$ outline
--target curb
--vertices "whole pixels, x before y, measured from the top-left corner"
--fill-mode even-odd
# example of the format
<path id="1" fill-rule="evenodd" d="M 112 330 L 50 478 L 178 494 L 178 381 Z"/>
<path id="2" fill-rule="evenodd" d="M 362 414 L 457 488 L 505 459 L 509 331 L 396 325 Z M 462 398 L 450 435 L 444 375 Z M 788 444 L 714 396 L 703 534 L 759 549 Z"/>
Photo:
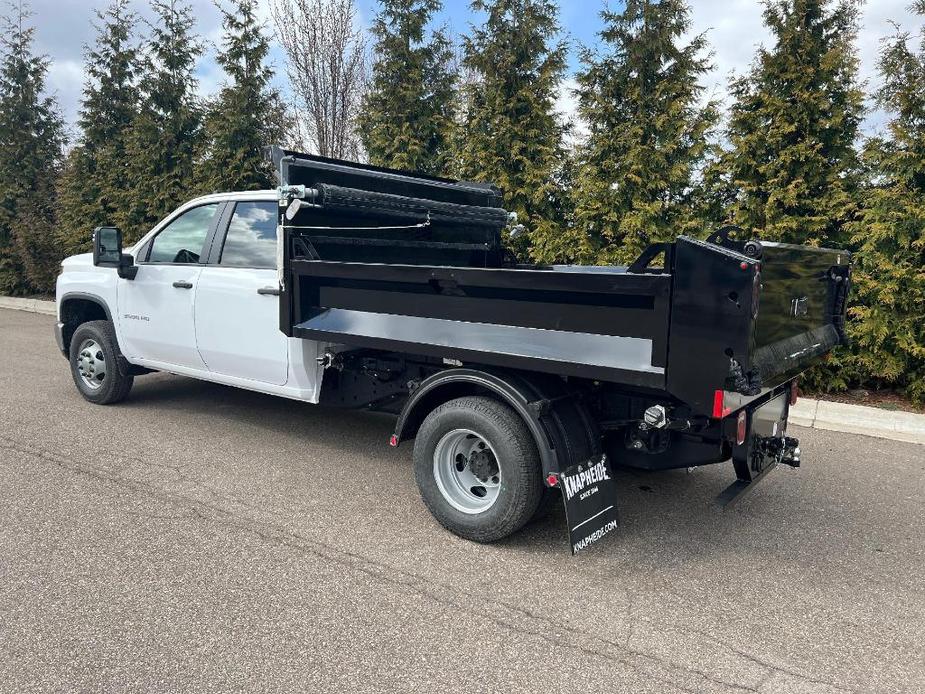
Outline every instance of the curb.
<path id="1" fill-rule="evenodd" d="M 859 434 L 905 442 L 925 445 L 925 414 L 886 410 L 879 408 L 829 401 L 801 398 L 790 411 L 789 423 L 794 425 L 831 431 Z"/>
<path id="2" fill-rule="evenodd" d="M 54 301 L 12 297 L 0 296 L 0 308 L 25 311 L 39 314 L 56 316 L 57 312 L 56 305 Z"/>
<path id="3" fill-rule="evenodd" d="M 916 444 L 925 445 L 925 415 L 829 401 L 802 398 L 790 410 L 789 423 L 797 426 L 832 431 L 858 434 Z M 53 316 L 57 315 L 55 302 L 42 300 L 0 296 L 0 308 L 18 310 Z"/>

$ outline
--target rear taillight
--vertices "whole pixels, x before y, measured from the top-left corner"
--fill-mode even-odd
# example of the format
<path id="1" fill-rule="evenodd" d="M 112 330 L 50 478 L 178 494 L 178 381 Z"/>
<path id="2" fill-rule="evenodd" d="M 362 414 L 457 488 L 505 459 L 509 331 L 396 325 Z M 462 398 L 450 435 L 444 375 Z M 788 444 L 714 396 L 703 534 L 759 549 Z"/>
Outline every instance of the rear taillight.
<path id="1" fill-rule="evenodd" d="M 745 443 L 747 432 L 747 414 L 745 410 L 739 412 L 737 419 L 736 442 L 740 446 Z"/>
<path id="2" fill-rule="evenodd" d="M 797 405 L 799 394 L 798 379 L 794 379 L 790 385 L 790 391 L 789 402 L 791 406 Z"/>
<path id="3" fill-rule="evenodd" d="M 717 419 L 722 419 L 731 413 L 731 409 L 725 405 L 725 394 L 723 390 L 715 390 L 714 394 L 713 409 L 713 417 Z"/>
<path id="4" fill-rule="evenodd" d="M 761 289 L 761 279 L 760 272 L 756 272 L 753 281 L 752 294 L 751 309 L 753 318 L 757 318 L 759 309 Z"/>

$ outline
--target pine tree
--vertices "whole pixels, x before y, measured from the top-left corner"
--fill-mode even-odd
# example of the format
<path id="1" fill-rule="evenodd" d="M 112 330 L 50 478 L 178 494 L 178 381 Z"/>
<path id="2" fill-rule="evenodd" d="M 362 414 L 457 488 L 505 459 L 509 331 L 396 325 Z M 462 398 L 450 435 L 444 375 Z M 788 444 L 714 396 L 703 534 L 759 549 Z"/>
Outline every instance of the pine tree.
<path id="1" fill-rule="evenodd" d="M 450 65 L 452 57 L 451 43 L 443 29 L 434 30 L 425 42 L 425 31 L 431 16 L 441 8 L 441 0 L 380 0 L 381 8 L 372 29 L 375 39 L 375 61 L 370 89 L 365 95 L 358 125 L 363 145 L 372 164 L 439 175 L 447 170 L 449 162 L 449 138 L 453 122 L 455 74 Z"/>
<path id="2" fill-rule="evenodd" d="M 76 145 L 68 155 L 59 187 L 61 197 L 59 235 L 64 251 L 69 254 L 89 250 L 92 230 L 96 226 L 113 223 L 125 201 L 125 181 L 127 166 L 125 137 L 129 128 L 137 114 L 139 94 L 134 78 L 137 70 L 137 50 L 130 40 L 138 17 L 129 10 L 129 0 L 114 0 L 104 11 L 96 11 L 96 37 L 94 45 L 85 49 L 85 67 L 88 77 L 85 87 L 78 122 L 81 134 Z"/>
<path id="3" fill-rule="evenodd" d="M 151 32 L 140 81 L 143 102 L 139 114 L 134 120 L 126 140 L 128 168 L 127 177 L 128 189 L 125 204 L 119 208 L 118 222 L 129 242 L 136 239 L 181 203 L 202 189 L 196 166 L 203 151 L 202 108 L 197 96 L 197 81 L 194 75 L 195 62 L 202 52 L 202 44 L 192 32 L 194 22 L 192 8 L 178 0 L 152 0 L 152 8 L 157 16 L 157 22 L 150 25 Z"/>
<path id="4" fill-rule="evenodd" d="M 681 37 L 690 29 L 689 8 L 684 0 L 628 0 L 622 12 L 602 11 L 605 28 L 599 33 L 606 50 L 603 54 L 586 48 L 582 52 L 583 69 L 578 76 L 579 113 L 590 129 L 588 138 L 580 149 L 575 194 L 576 259 L 585 262 L 631 262 L 652 241 L 671 241 L 679 234 L 697 227 L 693 212 L 698 176 L 711 152 L 710 135 L 718 117 L 715 104 L 701 104 L 701 79 L 710 69 L 704 35 L 697 36 L 689 43 L 681 46 Z"/>
<path id="5" fill-rule="evenodd" d="M 552 260 L 562 252 L 564 208 L 563 192 L 558 183 L 566 159 L 563 139 L 566 129 L 553 108 L 565 67 L 566 46 L 558 40 L 559 30 L 556 4 L 550 0 L 473 0 L 472 9 L 487 12 L 487 21 L 464 40 L 464 65 L 473 77 L 463 88 L 463 114 L 455 137 L 456 173 L 463 178 L 494 183 L 501 187 L 507 209 L 516 213 L 526 232 L 512 241 L 513 248 L 520 253 L 527 251 L 538 261 Z"/>
<path id="6" fill-rule="evenodd" d="M 205 189 L 211 191 L 252 190 L 270 187 L 273 181 L 273 171 L 263 148 L 279 141 L 283 123 L 283 106 L 279 93 L 270 85 L 274 73 L 265 62 L 270 47 L 263 26 L 257 19 L 257 0 L 232 0 L 230 9 L 222 9 L 224 33 L 222 47 L 216 59 L 229 79 L 209 107 L 205 122 L 208 155 L 201 168 Z"/>
<path id="7" fill-rule="evenodd" d="M 11 13 L 2 20 L 3 33 L 0 37 L 0 293 L 48 292 L 53 288 L 56 265 L 60 257 L 53 242 L 55 195 L 54 184 L 59 171 L 65 138 L 63 122 L 54 99 L 43 95 L 49 59 L 33 53 L 34 28 L 26 25 L 30 14 L 25 4 L 21 2 L 11 6 Z"/>
<path id="8" fill-rule="evenodd" d="M 738 196 L 730 214 L 732 221 L 756 233 L 765 239 L 816 245 L 843 245 L 847 240 L 846 226 L 856 214 L 857 162 L 855 143 L 863 113 L 863 94 L 857 83 L 858 60 L 855 45 L 859 0 L 765 0 L 764 19 L 776 39 L 773 49 L 760 49 L 749 74 L 732 82 L 732 92 L 735 102 L 731 110 L 728 137 L 731 147 L 722 164 Z"/>
<path id="9" fill-rule="evenodd" d="M 918 402 L 925 402 L 925 91 L 925 34 L 920 35 L 919 47 L 910 46 L 910 35 L 901 33 L 883 44 L 879 64 L 883 85 L 877 96 L 879 105 L 892 114 L 887 137 L 873 137 L 865 146 L 865 160 L 871 172 L 872 183 L 865 193 L 862 216 L 854 228 L 858 251 L 854 259 L 854 289 L 856 305 L 852 310 L 852 334 L 855 344 L 855 363 L 862 376 L 872 380 L 874 385 L 902 385 Z M 912 9 L 925 17 L 925 0 L 918 0 Z"/>

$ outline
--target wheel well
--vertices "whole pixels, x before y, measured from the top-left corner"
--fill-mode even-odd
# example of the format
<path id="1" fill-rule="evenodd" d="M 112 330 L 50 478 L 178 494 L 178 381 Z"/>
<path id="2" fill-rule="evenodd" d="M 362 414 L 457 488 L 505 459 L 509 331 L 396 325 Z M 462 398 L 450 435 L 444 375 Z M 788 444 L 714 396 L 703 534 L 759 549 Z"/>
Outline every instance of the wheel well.
<path id="1" fill-rule="evenodd" d="M 63 340 L 65 350 L 69 350 L 72 337 L 77 328 L 84 323 L 97 320 L 111 320 L 106 308 L 98 300 L 82 297 L 66 298 L 61 304 L 60 319 L 63 324 Z"/>
<path id="2" fill-rule="evenodd" d="M 459 381 L 457 382 L 449 382 L 431 390 L 415 400 L 413 408 L 407 414 L 404 423 L 402 439 L 411 439 L 415 437 L 423 421 L 429 413 L 441 405 L 457 398 L 469 396 L 485 396 L 510 406 L 510 402 L 493 390 L 473 382 Z"/>
<path id="3" fill-rule="evenodd" d="M 602 449 L 600 432 L 582 400 L 581 393 L 567 388 L 561 380 L 543 375 L 475 372 L 470 371 L 456 379 L 450 379 L 437 383 L 431 389 L 426 389 L 416 398 L 413 393 L 399 419 L 396 429 L 396 443 L 415 437 L 423 421 L 429 413 L 442 404 L 459 397 L 477 395 L 489 397 L 514 408 L 530 427 L 540 451 L 544 474 L 559 471 L 599 453 Z"/>

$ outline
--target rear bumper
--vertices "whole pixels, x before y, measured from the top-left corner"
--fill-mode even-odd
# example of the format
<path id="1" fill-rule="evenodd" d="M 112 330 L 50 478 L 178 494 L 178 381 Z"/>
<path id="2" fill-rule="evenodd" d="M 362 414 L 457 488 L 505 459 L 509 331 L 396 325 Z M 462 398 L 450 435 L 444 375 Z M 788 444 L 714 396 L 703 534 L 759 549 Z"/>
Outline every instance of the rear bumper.
<path id="1" fill-rule="evenodd" d="M 64 329 L 64 325 L 61 321 L 55 323 L 54 330 L 55 340 L 57 345 L 63 356 L 68 357 L 68 352 L 65 346 L 63 331 Z"/>

